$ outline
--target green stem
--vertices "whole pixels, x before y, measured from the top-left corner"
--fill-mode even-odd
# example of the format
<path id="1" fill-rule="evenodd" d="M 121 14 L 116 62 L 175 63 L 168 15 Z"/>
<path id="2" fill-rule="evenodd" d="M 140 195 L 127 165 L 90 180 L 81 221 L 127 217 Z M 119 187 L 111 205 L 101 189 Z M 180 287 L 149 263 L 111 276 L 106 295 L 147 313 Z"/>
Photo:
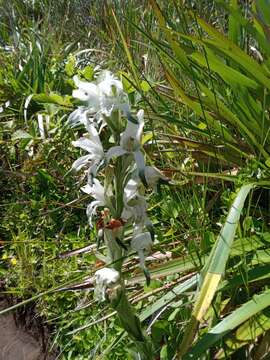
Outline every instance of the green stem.
<path id="1" fill-rule="evenodd" d="M 111 307 L 116 310 L 121 324 L 124 330 L 126 330 L 129 336 L 136 346 L 135 358 L 138 358 L 138 353 L 141 360 L 152 360 L 153 358 L 152 345 L 143 332 L 139 318 L 135 314 L 133 309 L 127 297 L 124 283 L 121 280 L 121 283 L 113 289 L 108 292 L 108 296 L 110 301 Z M 116 235 L 120 241 L 123 241 L 124 235 L 124 230 L 120 231 L 120 229 L 117 235 L 113 230 L 105 229 L 104 233 L 104 237 L 108 252 L 109 262 L 113 263 L 113 267 L 122 275 L 123 254 L 123 250 L 116 240 Z M 128 162 L 121 158 L 116 159 L 114 183 L 115 195 L 115 218 L 120 219 L 124 205 L 123 199 L 124 187 L 124 179 Z"/>
<path id="2" fill-rule="evenodd" d="M 133 309 L 126 295 L 125 287 L 122 282 L 110 295 L 110 300 L 112 308 L 117 311 L 120 322 L 122 326 L 127 332 L 130 338 L 133 340 L 140 355 L 140 360 L 152 360 L 153 358 L 152 344 L 143 332 L 141 326 L 139 318 L 135 314 Z"/>
<path id="3" fill-rule="evenodd" d="M 124 205 L 123 200 L 123 194 L 124 190 L 123 185 L 123 167 L 122 158 L 118 158 L 116 162 L 115 171 L 115 190 L 116 210 L 116 218 L 120 218 L 123 210 Z"/>
<path id="4" fill-rule="evenodd" d="M 123 261 L 123 250 L 118 244 L 116 240 L 112 231 L 113 230 L 105 229 L 104 232 L 104 238 L 105 244 L 108 250 L 108 262 L 109 264 L 113 264 L 112 266 L 113 268 L 121 273 Z"/>

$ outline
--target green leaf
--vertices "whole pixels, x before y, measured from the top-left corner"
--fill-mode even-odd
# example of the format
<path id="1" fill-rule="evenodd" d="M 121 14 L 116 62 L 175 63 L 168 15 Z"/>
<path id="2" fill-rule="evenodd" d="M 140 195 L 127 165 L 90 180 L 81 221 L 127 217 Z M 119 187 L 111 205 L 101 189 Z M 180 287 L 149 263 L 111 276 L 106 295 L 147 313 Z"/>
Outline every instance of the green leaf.
<path id="1" fill-rule="evenodd" d="M 247 271 L 246 277 L 247 277 L 249 284 L 260 280 L 267 279 L 270 277 L 270 264 L 266 264 L 268 265 L 259 265 Z M 220 287 L 218 291 L 227 291 L 236 288 L 236 287 L 244 284 L 243 274 L 240 274 L 223 282 L 221 287 Z"/>
<path id="2" fill-rule="evenodd" d="M 234 311 L 228 316 L 223 320 L 215 326 L 196 343 L 194 347 L 184 356 L 183 360 L 190 359 L 196 359 L 206 351 L 218 341 L 223 338 L 226 334 L 230 332 L 253 316 L 257 314 L 262 310 L 270 306 L 270 290 L 266 290 L 266 291 L 259 295 L 255 295 L 252 299 Z"/>
<path id="3" fill-rule="evenodd" d="M 167 27 L 166 20 L 158 4 L 155 0 L 150 0 L 151 5 L 155 14 L 157 18 L 161 29 L 163 30 L 167 40 L 173 50 L 176 57 L 184 69 L 189 67 L 189 61 L 185 52 L 180 45 L 176 40 L 173 32 Z"/>
<path id="4" fill-rule="evenodd" d="M 162 346 L 162 348 L 160 354 L 160 360 L 168 360 L 168 347 L 169 346 L 166 345 Z"/>
<path id="5" fill-rule="evenodd" d="M 187 351 L 193 340 L 198 325 L 209 308 L 216 292 L 227 262 L 230 253 L 241 212 L 248 194 L 254 186 L 254 184 L 249 184 L 241 187 L 233 203 L 227 216 L 225 224 L 224 224 L 202 272 L 202 278 L 203 280 L 201 288 L 196 300 L 192 314 L 191 320 L 186 329 L 182 342 L 179 347 L 179 357 L 183 356 Z"/>
<path id="6" fill-rule="evenodd" d="M 68 61 L 65 66 L 65 71 L 67 75 L 71 77 L 71 76 L 75 74 L 75 67 L 76 61 L 75 57 L 71 55 L 70 57 L 69 55 Z"/>
<path id="7" fill-rule="evenodd" d="M 232 42 L 229 40 L 220 32 L 200 18 L 197 18 L 198 22 L 201 26 L 208 34 L 212 36 L 214 40 L 203 39 L 205 40 L 188 37 L 191 40 L 200 43 L 202 43 L 212 48 L 220 51 L 228 57 L 232 59 L 241 66 L 243 70 L 247 71 L 252 78 L 256 79 L 259 83 L 265 87 L 270 90 L 270 85 L 268 77 L 270 73 L 264 67 L 259 64 L 242 50 Z"/>
<path id="8" fill-rule="evenodd" d="M 215 54 L 209 51 L 207 51 L 205 55 L 201 54 L 202 53 L 194 52 L 190 57 L 197 62 L 197 63 L 206 68 L 209 66 L 210 70 L 211 70 L 217 73 L 228 85 L 237 87 L 238 86 L 242 86 L 250 88 L 255 90 L 259 89 L 260 85 L 254 80 L 244 75 L 238 71 L 227 65 Z"/>
<path id="9" fill-rule="evenodd" d="M 136 91 L 135 87 L 132 84 L 132 78 L 131 80 L 130 75 L 125 72 L 122 71 L 118 73 L 119 76 L 123 85 L 124 91 L 129 94 L 130 94 Z"/>
<path id="10" fill-rule="evenodd" d="M 269 167 L 270 169 L 270 157 L 267 159 L 266 159 L 265 163 L 267 167 Z"/>
<path id="11" fill-rule="evenodd" d="M 150 90 L 151 90 L 151 86 L 150 85 L 147 81 L 143 80 L 140 84 L 140 86 L 143 92 L 147 92 L 146 93 Z"/>
<path id="12" fill-rule="evenodd" d="M 255 342 L 257 337 L 261 336 L 264 333 L 270 328 L 270 317 L 269 310 L 265 309 L 265 310 L 251 318 L 238 328 L 235 334 L 230 336 L 225 342 L 226 346 L 226 350 L 222 349 L 215 358 L 218 359 L 227 359 L 229 355 L 232 355 L 237 350 L 251 342 Z"/>
<path id="13" fill-rule="evenodd" d="M 84 68 L 84 69 L 80 71 L 80 73 L 86 80 L 91 81 L 93 80 L 94 70 L 92 66 L 89 65 Z"/>
<path id="14" fill-rule="evenodd" d="M 198 283 L 198 279 L 199 279 L 197 275 L 195 275 L 189 279 L 178 285 L 174 287 L 163 296 L 152 304 L 148 306 L 141 312 L 140 316 L 140 320 L 143 321 L 147 319 L 147 318 L 151 316 L 160 309 L 172 301 L 177 297 L 185 292 L 190 290 L 195 287 Z"/>
<path id="15" fill-rule="evenodd" d="M 204 119 L 208 127 L 215 129 L 219 133 L 230 143 L 234 143 L 235 140 L 222 124 L 216 119 L 214 118 L 210 112 L 205 110 L 200 102 L 196 101 L 192 98 L 187 95 L 177 79 L 168 67 L 166 70 L 166 76 L 172 87 L 175 93 L 183 103 L 189 106 L 196 114 Z"/>
<path id="16" fill-rule="evenodd" d="M 240 44 L 239 43 L 241 39 L 241 24 L 235 18 L 232 13 L 230 13 L 229 18 L 228 38 L 236 44 Z M 239 8 L 238 4 L 238 0 L 230 0 L 230 5 L 233 10 L 241 12 L 241 8 Z"/>
<path id="17" fill-rule="evenodd" d="M 32 135 L 31 135 L 27 132 L 23 130 L 20 129 L 18 130 L 13 133 L 11 138 L 14 140 L 21 139 L 31 139 L 33 138 Z"/>
<path id="18" fill-rule="evenodd" d="M 70 99 L 71 101 L 71 97 L 69 96 L 62 96 L 58 94 L 52 93 L 49 95 L 48 95 L 44 93 L 40 93 L 42 94 L 37 94 L 33 95 L 33 100 L 39 103 L 50 103 L 59 105 L 64 106 L 70 106 L 72 105 Z"/>
<path id="19" fill-rule="evenodd" d="M 236 197 L 231 207 L 229 212 L 225 223 L 218 237 L 215 245 L 212 250 L 206 265 L 205 266 L 204 272 L 223 274 L 230 253 L 236 230 L 242 209 L 247 196 L 251 190 L 254 186 L 254 184 L 248 184 L 243 186 L 242 186 L 238 192 Z"/>
<path id="20" fill-rule="evenodd" d="M 269 28 L 270 26 L 270 10 L 269 12 L 270 6 L 270 0 L 256 0 L 256 6 L 258 13 L 258 15 L 263 24 Z"/>

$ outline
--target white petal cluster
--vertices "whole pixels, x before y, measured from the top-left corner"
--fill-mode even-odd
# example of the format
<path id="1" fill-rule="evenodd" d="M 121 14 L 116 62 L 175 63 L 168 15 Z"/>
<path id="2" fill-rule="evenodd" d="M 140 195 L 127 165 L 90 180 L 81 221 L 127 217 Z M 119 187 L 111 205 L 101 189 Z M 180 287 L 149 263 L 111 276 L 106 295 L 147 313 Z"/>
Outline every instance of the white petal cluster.
<path id="1" fill-rule="evenodd" d="M 99 77 L 96 82 L 88 82 L 80 80 L 77 75 L 73 78 L 74 82 L 77 87 L 77 89 L 72 92 L 73 97 L 81 101 L 84 105 L 75 110 L 69 117 L 69 121 L 73 126 L 81 123 L 85 125 L 96 120 L 98 123 L 103 120 L 102 115 L 109 117 L 114 110 L 121 110 L 126 115 L 129 111 L 129 105 L 127 96 L 123 90 L 122 82 L 117 79 L 108 71 L 104 71 Z"/>

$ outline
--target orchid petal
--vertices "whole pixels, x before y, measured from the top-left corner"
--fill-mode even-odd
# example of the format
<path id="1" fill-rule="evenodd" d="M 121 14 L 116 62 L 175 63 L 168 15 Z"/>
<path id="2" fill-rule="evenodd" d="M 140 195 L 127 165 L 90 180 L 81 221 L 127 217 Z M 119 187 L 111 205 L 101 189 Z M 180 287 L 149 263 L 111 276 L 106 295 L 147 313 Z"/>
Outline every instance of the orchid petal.
<path id="1" fill-rule="evenodd" d="M 138 136 L 138 141 L 140 141 L 142 135 L 144 124 L 144 110 L 142 109 L 138 111 L 137 116 L 137 117 L 139 124 L 137 136 Z"/>
<path id="2" fill-rule="evenodd" d="M 81 188 L 82 191 L 87 194 L 90 195 L 92 194 L 92 189 L 91 185 L 88 184 L 82 187 Z"/>
<path id="3" fill-rule="evenodd" d="M 151 236 L 149 232 L 144 232 L 133 236 L 131 243 L 131 248 L 136 251 L 137 251 L 139 257 L 141 270 L 142 269 L 143 270 L 146 277 L 147 283 L 148 285 L 150 282 L 150 275 L 145 265 L 145 252 L 149 252 L 151 248 L 152 244 L 152 241 Z"/>
<path id="4" fill-rule="evenodd" d="M 144 124 L 143 115 L 144 114 L 143 110 L 140 110 L 137 115 L 138 121 L 138 123 L 135 123 L 129 120 L 128 119 L 127 125 L 125 131 L 121 134 L 121 138 L 120 145 L 124 148 L 130 151 L 136 150 L 140 145 L 143 128 Z"/>
<path id="5" fill-rule="evenodd" d="M 87 113 L 88 115 L 88 109 L 84 107 L 80 107 L 74 111 L 69 115 L 68 120 L 68 125 L 72 127 L 74 127 L 80 124 L 83 124 L 85 127 L 89 122 L 93 121 L 93 118 L 88 118 Z"/>
<path id="6" fill-rule="evenodd" d="M 113 76 L 111 72 L 107 71 L 104 71 L 100 79 L 101 80 L 98 85 L 99 88 L 102 93 L 107 96 L 110 97 L 121 94 L 123 91 L 123 87 L 122 83 Z M 114 94 L 112 86 L 113 88 L 114 86 L 116 94 Z"/>
<path id="7" fill-rule="evenodd" d="M 99 109 L 99 101 L 100 95 L 99 90 L 97 85 L 84 81 L 79 80 L 76 76 L 72 79 L 74 79 L 75 85 L 79 88 L 75 90 L 73 90 L 72 95 L 75 98 L 88 103 L 88 110 L 91 112 L 97 112 Z"/>
<path id="8" fill-rule="evenodd" d="M 160 181 L 167 182 L 170 180 L 160 172 L 157 168 L 150 166 L 146 166 L 144 170 L 144 173 L 147 184 L 152 187 L 155 191 L 157 190 L 157 186 Z"/>
<path id="9" fill-rule="evenodd" d="M 82 137 L 75 141 L 72 141 L 72 145 L 76 147 L 78 147 L 86 151 L 91 152 L 92 152 L 93 146 L 93 145 L 92 141 L 84 137 Z"/>
<path id="10" fill-rule="evenodd" d="M 81 101 L 86 102 L 88 99 L 88 94 L 81 90 L 81 89 L 77 89 L 72 91 L 72 96 L 75 98 L 79 99 Z"/>
<path id="11" fill-rule="evenodd" d="M 133 196 L 138 194 L 138 182 L 136 180 L 132 179 L 130 179 L 127 183 L 124 189 L 124 197 L 127 202 L 133 197 Z"/>
<path id="12" fill-rule="evenodd" d="M 100 204 L 100 202 L 98 201 L 94 201 L 92 202 L 87 206 L 86 213 L 89 220 L 90 227 L 93 227 L 92 221 L 92 217 L 96 214 L 96 210 L 97 208 Z"/>
<path id="13" fill-rule="evenodd" d="M 89 154 L 91 155 L 86 155 L 79 158 L 72 164 L 72 169 L 76 171 L 78 171 L 83 167 L 89 164 L 89 163 L 93 158 L 93 154 Z"/>
<path id="14" fill-rule="evenodd" d="M 96 199 L 98 200 L 105 205 L 105 200 L 104 187 L 103 187 L 98 179 L 93 179 L 92 192 L 92 196 Z"/>
<path id="15" fill-rule="evenodd" d="M 101 143 L 100 144 L 100 145 L 89 139 L 84 137 L 82 137 L 76 141 L 73 141 L 72 144 L 76 147 L 78 147 L 93 154 L 94 156 L 98 156 L 98 157 L 100 160 L 103 156 L 103 149 Z"/>
<path id="16" fill-rule="evenodd" d="M 113 157 L 118 157 L 123 155 L 127 153 L 127 151 L 120 146 L 113 146 L 115 147 L 111 147 L 108 151 L 106 155 L 106 159 L 108 163 Z"/>
<path id="17" fill-rule="evenodd" d="M 88 131 L 90 136 L 90 140 L 94 143 L 101 148 L 103 148 L 102 145 L 101 141 L 100 140 L 99 135 L 94 125 L 92 124 L 87 124 L 86 128 Z"/>

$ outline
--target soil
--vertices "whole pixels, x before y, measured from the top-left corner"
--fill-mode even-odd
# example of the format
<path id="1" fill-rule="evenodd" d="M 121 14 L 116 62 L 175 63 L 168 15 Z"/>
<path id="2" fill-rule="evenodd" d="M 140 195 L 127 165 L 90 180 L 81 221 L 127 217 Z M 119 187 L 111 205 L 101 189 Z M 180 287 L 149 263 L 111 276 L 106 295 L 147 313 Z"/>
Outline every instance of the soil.
<path id="1" fill-rule="evenodd" d="M 44 329 L 40 330 L 40 325 L 38 328 L 33 317 L 33 312 L 29 319 L 29 311 L 27 311 L 27 320 L 25 314 L 15 314 L 11 312 L 0 316 L 0 327 L 1 331 L 0 338 L 0 360 L 55 360 L 57 356 L 49 355 L 48 354 L 44 333 Z M 9 307 L 10 305 L 6 299 L 0 299 L 0 310 Z M 32 324 L 30 327 L 28 323 Z"/>

